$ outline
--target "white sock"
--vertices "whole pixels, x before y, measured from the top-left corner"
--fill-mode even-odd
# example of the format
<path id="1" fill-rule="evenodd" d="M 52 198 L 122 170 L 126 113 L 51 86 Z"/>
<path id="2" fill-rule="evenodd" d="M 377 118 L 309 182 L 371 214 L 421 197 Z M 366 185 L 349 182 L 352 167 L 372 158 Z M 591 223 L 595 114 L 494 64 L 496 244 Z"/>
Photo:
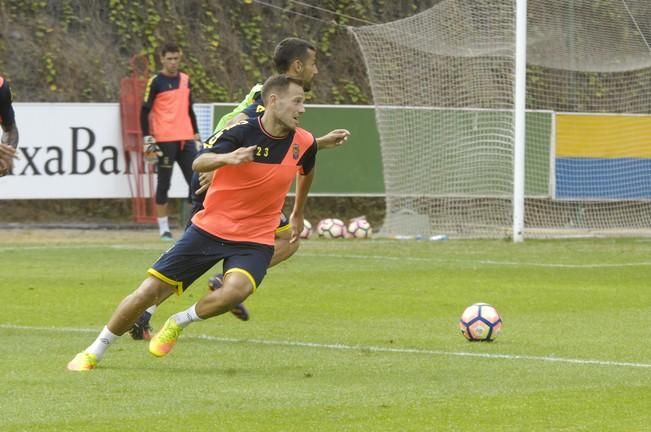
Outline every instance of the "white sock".
<path id="1" fill-rule="evenodd" d="M 155 312 L 157 308 L 157 305 L 153 305 L 146 309 L 146 311 L 151 315 L 153 315 Z"/>
<path id="2" fill-rule="evenodd" d="M 99 360 L 103 357 L 105 352 L 112 343 L 120 337 L 114 334 L 105 326 L 104 327 L 96 339 L 84 352 L 95 354 L 97 356 L 97 360 Z"/>
<path id="3" fill-rule="evenodd" d="M 170 232 L 168 217 L 164 216 L 165 217 L 161 217 L 157 218 L 159 229 L 159 231 L 161 235 L 166 232 Z"/>
<path id="4" fill-rule="evenodd" d="M 184 311 L 178 313 L 172 316 L 172 317 L 180 327 L 185 328 L 191 323 L 197 321 L 203 320 L 197 315 L 195 307 L 196 303 L 191 306 L 191 307 Z"/>

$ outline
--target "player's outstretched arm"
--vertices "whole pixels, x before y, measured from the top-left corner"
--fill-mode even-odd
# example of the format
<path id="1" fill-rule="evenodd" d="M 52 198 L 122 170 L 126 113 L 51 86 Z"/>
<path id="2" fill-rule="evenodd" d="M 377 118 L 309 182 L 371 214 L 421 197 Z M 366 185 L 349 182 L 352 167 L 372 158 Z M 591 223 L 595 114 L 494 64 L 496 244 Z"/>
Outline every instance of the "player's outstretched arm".
<path id="1" fill-rule="evenodd" d="M 204 153 L 198 156 L 193 162 L 192 169 L 199 173 L 212 171 L 225 165 L 236 165 L 248 162 L 253 160 L 256 146 L 251 146 L 247 147 L 241 147 L 229 153 L 220 154 L 214 153 Z"/>
<path id="2" fill-rule="evenodd" d="M 318 150 L 325 149 L 335 148 L 340 146 L 345 143 L 350 135 L 349 131 L 345 129 L 336 129 L 323 136 L 316 139 L 317 145 Z"/>

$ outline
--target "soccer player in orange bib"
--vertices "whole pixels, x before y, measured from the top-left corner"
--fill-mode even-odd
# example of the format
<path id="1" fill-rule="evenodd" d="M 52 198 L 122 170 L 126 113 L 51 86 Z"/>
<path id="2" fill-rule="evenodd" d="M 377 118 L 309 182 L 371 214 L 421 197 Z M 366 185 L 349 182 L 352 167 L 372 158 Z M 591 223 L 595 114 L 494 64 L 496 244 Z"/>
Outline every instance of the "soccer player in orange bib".
<path id="1" fill-rule="evenodd" d="M 259 288 L 271 260 L 278 217 L 290 187 L 297 175 L 296 196 L 290 219 L 292 238 L 298 238 L 303 227 L 304 207 L 313 178 L 317 144 L 312 134 L 298 127 L 299 117 L 305 112 L 303 82 L 284 75 L 276 75 L 266 80 L 262 90 L 265 112 L 261 117 L 251 118 L 216 134 L 207 140 L 204 150 L 194 161 L 193 170 L 200 172 L 216 171 L 204 202 L 204 209 L 193 217 L 192 224 L 178 241 L 153 264 L 141 285 L 121 302 L 94 342 L 70 361 L 66 367 L 72 371 L 87 371 L 96 367 L 110 345 L 128 330 L 147 307 L 162 302 L 174 293 L 181 294 L 199 277 L 223 259 L 224 279 L 222 288 L 209 292 L 189 308 L 171 316 L 149 342 L 149 352 L 156 357 L 166 356 L 175 345 L 182 330 L 192 323 L 223 314 L 242 302 Z"/>
<path id="2" fill-rule="evenodd" d="M 317 64 L 317 52 L 315 46 L 302 39 L 290 37 L 282 40 L 276 47 L 274 51 L 273 62 L 277 73 L 286 75 L 302 80 L 305 92 L 309 91 L 313 80 L 318 73 Z M 264 111 L 264 105 L 260 94 L 262 85 L 257 83 L 236 109 L 221 118 L 215 129 L 215 133 L 246 119 L 261 116 Z M 276 239 L 274 247 L 274 254 L 271 260 L 270 268 L 294 255 L 299 247 L 299 241 L 290 242 L 290 230 L 289 219 L 281 211 L 279 224 L 276 230 Z M 138 340 L 150 340 L 151 336 L 150 320 L 158 306 L 154 305 L 145 311 L 130 330 L 131 338 Z M 340 147 L 345 142 L 350 134 L 348 130 L 342 129 L 336 129 L 323 136 L 316 138 L 318 150 Z M 204 182 L 200 183 L 198 174 L 194 173 L 192 180 L 191 193 L 193 203 L 192 216 L 203 207 L 203 201 L 205 197 Z M 244 304 L 238 304 L 230 311 L 238 318 L 244 321 L 249 320 L 249 313 Z M 220 289 L 223 282 L 223 274 L 220 272 L 209 279 L 209 289 Z M 209 173 L 203 173 L 204 180 L 209 178 Z"/>
<path id="3" fill-rule="evenodd" d="M 174 162 L 178 164 L 189 187 L 192 176 L 192 163 L 197 153 L 196 141 L 200 140 L 196 118 L 192 105 L 190 76 L 178 70 L 183 53 L 176 44 L 168 43 L 161 48 L 160 60 L 162 67 L 161 71 L 149 80 L 145 89 L 144 100 L 141 111 L 140 121 L 144 142 L 145 159 L 149 162 L 157 165 L 156 204 L 160 238 L 165 241 L 173 241 L 168 219 L 168 194 L 171 184 Z"/>

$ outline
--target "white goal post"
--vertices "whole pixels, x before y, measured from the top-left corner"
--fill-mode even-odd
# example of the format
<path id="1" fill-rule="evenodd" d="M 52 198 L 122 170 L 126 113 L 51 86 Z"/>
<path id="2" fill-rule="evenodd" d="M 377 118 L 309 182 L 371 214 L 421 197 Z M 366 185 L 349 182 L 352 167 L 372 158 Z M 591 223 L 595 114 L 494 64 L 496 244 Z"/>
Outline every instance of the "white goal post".
<path id="1" fill-rule="evenodd" d="M 431 8 L 413 16 L 389 23 L 349 28 L 361 48 L 373 94 L 381 146 L 386 199 L 386 215 L 382 232 L 389 236 L 427 236 L 441 234 L 461 238 L 512 238 L 590 235 L 651 235 L 651 51 L 647 39 L 651 32 L 651 2 L 637 0 L 443 0 Z"/>

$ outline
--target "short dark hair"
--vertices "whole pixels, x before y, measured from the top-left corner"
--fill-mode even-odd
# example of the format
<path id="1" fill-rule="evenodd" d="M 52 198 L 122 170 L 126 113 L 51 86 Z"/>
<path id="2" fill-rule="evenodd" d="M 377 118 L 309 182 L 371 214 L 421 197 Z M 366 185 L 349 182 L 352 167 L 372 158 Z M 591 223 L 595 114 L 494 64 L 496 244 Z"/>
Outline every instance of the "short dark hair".
<path id="1" fill-rule="evenodd" d="M 292 82 L 293 83 L 303 88 L 303 80 L 288 76 L 284 74 L 278 74 L 270 77 L 266 80 L 261 91 L 263 101 L 263 105 L 267 106 L 268 98 L 272 91 L 279 91 L 283 92 L 287 90 Z"/>
<path id="2" fill-rule="evenodd" d="M 181 52 L 180 48 L 176 43 L 172 42 L 168 42 L 164 44 L 163 44 L 160 50 L 160 56 L 164 56 L 168 53 L 176 53 Z"/>
<path id="3" fill-rule="evenodd" d="M 277 73 L 282 74 L 287 73 L 291 64 L 298 59 L 304 61 L 307 57 L 309 50 L 316 51 L 316 48 L 310 43 L 302 39 L 291 37 L 282 40 L 276 47 L 274 53 L 274 63 Z"/>

